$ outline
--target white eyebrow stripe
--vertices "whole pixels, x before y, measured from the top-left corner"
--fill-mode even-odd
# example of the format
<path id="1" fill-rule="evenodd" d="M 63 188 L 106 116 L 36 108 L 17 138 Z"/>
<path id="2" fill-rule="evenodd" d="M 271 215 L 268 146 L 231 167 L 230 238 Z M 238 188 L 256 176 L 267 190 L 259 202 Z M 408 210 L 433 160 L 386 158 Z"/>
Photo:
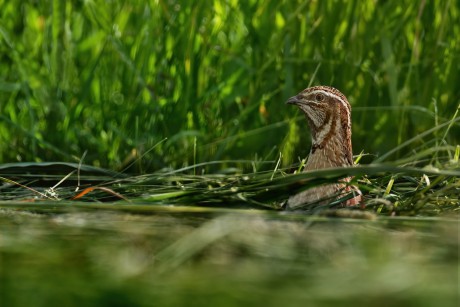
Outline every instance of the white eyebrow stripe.
<path id="1" fill-rule="evenodd" d="M 313 92 L 306 93 L 307 95 L 312 94 L 318 94 L 320 93 L 332 98 L 337 99 L 341 102 L 347 111 L 348 116 L 349 114 L 349 107 L 350 109 L 349 103 L 348 103 L 341 98 L 341 97 L 337 95 L 324 90 L 318 89 L 320 90 L 311 91 Z"/>

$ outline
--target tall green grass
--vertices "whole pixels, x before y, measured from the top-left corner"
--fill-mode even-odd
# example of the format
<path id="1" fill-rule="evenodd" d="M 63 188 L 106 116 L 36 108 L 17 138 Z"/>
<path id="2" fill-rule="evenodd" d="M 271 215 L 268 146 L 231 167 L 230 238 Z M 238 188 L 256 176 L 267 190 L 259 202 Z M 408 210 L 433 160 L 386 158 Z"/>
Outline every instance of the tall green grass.
<path id="1" fill-rule="evenodd" d="M 308 131 L 298 111 L 283 104 L 284 100 L 309 85 L 322 84 L 335 86 L 346 94 L 353 106 L 353 139 L 355 152 L 369 153 L 364 162 L 377 159 L 381 162 L 396 161 L 415 154 L 425 155 L 424 164 L 445 163 L 453 154 L 452 147 L 460 143 L 458 115 L 454 117 L 460 101 L 460 41 L 459 7 L 457 1 L 281 1 L 277 0 L 149 1 L 28 1 L 0 1 L 0 162 L 57 160 L 75 162 L 87 152 L 84 163 L 120 170 L 137 160 L 130 171 L 147 172 L 167 167 L 178 168 L 198 163 L 231 159 L 254 160 L 249 170 L 273 169 L 274 164 L 265 167 L 260 161 L 277 161 L 281 151 L 283 166 L 291 165 L 308 154 Z M 430 129 L 434 129 L 423 137 L 416 137 Z"/>
<path id="2" fill-rule="evenodd" d="M 48 306 L 57 300 L 67 306 L 135 305 L 187 306 L 225 306 L 260 305 L 269 306 L 332 305 L 455 306 L 458 299 L 458 218 L 460 190 L 460 30 L 458 1 L 234 0 L 142 0 L 118 1 L 96 0 L 0 0 L 0 304 L 19 306 Z M 284 104 L 284 100 L 310 85 L 332 85 L 346 94 L 353 106 L 353 145 L 361 166 L 290 175 L 309 151 L 309 132 L 301 112 Z M 303 213 L 282 211 L 283 202 L 292 194 L 314 185 L 335 182 L 350 175 L 366 196 L 366 207 L 332 211 L 334 204 L 320 208 L 310 205 Z M 87 187 L 98 188 L 75 200 L 75 196 Z"/>

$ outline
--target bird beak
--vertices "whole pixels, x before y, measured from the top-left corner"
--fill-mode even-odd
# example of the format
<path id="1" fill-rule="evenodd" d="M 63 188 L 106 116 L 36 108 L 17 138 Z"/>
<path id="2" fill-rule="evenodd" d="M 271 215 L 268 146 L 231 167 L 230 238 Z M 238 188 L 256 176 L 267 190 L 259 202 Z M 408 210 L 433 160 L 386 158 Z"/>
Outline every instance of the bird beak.
<path id="1" fill-rule="evenodd" d="M 301 102 L 297 95 L 295 96 L 294 96 L 288 99 L 285 103 L 288 104 L 298 105 Z"/>

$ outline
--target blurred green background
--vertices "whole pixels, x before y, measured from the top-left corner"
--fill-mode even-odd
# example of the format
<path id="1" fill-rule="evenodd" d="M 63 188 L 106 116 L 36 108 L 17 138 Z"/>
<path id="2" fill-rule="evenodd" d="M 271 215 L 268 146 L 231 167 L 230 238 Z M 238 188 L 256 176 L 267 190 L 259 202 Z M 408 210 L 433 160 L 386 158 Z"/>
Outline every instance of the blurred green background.
<path id="1" fill-rule="evenodd" d="M 140 156 L 135 171 L 151 171 L 166 167 L 176 168 L 202 162 L 231 159 L 259 161 L 274 161 L 283 153 L 283 165 L 289 165 L 306 156 L 309 149 L 309 132 L 300 111 L 284 104 L 285 100 L 310 85 L 331 85 L 345 93 L 353 107 L 353 140 L 355 153 L 363 151 L 371 154 L 369 161 L 422 132 L 452 118 L 460 99 L 460 10 L 458 1 L 379 1 L 237 0 L 183 1 L 167 0 L 145 1 L 110 1 L 106 0 L 64 1 L 0 0 L 0 163 L 20 161 L 77 161 L 87 152 L 84 163 L 120 170 Z M 387 159 L 393 160 L 441 141 L 456 145 L 460 140 L 459 125 L 454 125 L 446 138 L 442 138 L 445 130 L 438 130 L 425 139 L 413 142 Z"/>
<path id="2" fill-rule="evenodd" d="M 72 0 L 0 0 L 0 163 L 20 161 L 78 161 L 84 156 L 84 163 L 121 171 L 136 160 L 128 172 L 149 172 L 207 162 L 208 173 L 236 165 L 222 161 L 238 160 L 237 166 L 246 171 L 273 170 L 281 152 L 283 166 L 292 165 L 309 153 L 309 130 L 298 109 L 284 104 L 285 100 L 310 85 L 330 85 L 342 90 L 353 106 L 353 151 L 369 153 L 360 162 L 384 161 L 398 164 L 423 166 L 430 164 L 451 169 L 458 168 L 459 147 L 443 145 L 460 145 L 459 108 L 460 95 L 460 1 L 402 0 L 398 1 L 230 0 L 177 1 L 173 0 Z M 377 214 L 384 207 L 415 215 L 422 209 L 439 217 L 376 217 L 364 220 L 262 210 L 238 210 L 228 202 L 216 203 L 216 208 L 170 206 L 171 201 L 128 204 L 100 204 L 96 200 L 85 203 L 23 198 L 7 193 L 13 182 L 3 179 L 0 207 L 0 306 L 49 306 L 58 303 L 63 306 L 302 306 L 457 306 L 459 261 L 458 177 L 442 175 L 419 178 L 389 174 L 365 183 L 377 199 Z M 228 184 L 233 177 L 215 175 L 220 185 L 176 174 L 182 178 L 131 176 L 154 197 L 165 191 L 157 181 L 179 180 L 174 189 L 205 189 L 226 193 L 226 189 L 251 184 L 263 190 L 256 182 Z M 191 196 L 180 200 L 190 206 L 196 204 Z M 259 183 L 269 181 L 262 175 Z M 194 183 L 206 182 L 204 188 Z"/>

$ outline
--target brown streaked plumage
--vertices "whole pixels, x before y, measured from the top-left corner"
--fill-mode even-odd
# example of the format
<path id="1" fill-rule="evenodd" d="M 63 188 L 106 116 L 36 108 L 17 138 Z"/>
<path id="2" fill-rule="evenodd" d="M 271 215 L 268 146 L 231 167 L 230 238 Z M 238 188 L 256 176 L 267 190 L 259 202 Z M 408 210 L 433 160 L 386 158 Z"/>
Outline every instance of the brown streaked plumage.
<path id="1" fill-rule="evenodd" d="M 315 86 L 306 89 L 295 96 L 288 99 L 286 103 L 298 106 L 304 113 L 311 131 L 312 145 L 308 159 L 306 163 L 304 171 L 338 167 L 347 167 L 353 165 L 351 134 L 351 107 L 347 99 L 341 92 L 334 88 L 326 86 Z M 287 203 L 288 208 L 294 208 L 311 203 L 316 203 L 325 204 L 338 197 L 353 191 L 357 195 L 346 201 L 344 205 L 355 205 L 361 203 L 362 199 L 361 193 L 357 187 L 347 185 L 343 183 L 330 184 L 312 188 L 294 195 L 290 197 Z M 342 181 L 349 182 L 351 178 L 347 178 Z"/>

